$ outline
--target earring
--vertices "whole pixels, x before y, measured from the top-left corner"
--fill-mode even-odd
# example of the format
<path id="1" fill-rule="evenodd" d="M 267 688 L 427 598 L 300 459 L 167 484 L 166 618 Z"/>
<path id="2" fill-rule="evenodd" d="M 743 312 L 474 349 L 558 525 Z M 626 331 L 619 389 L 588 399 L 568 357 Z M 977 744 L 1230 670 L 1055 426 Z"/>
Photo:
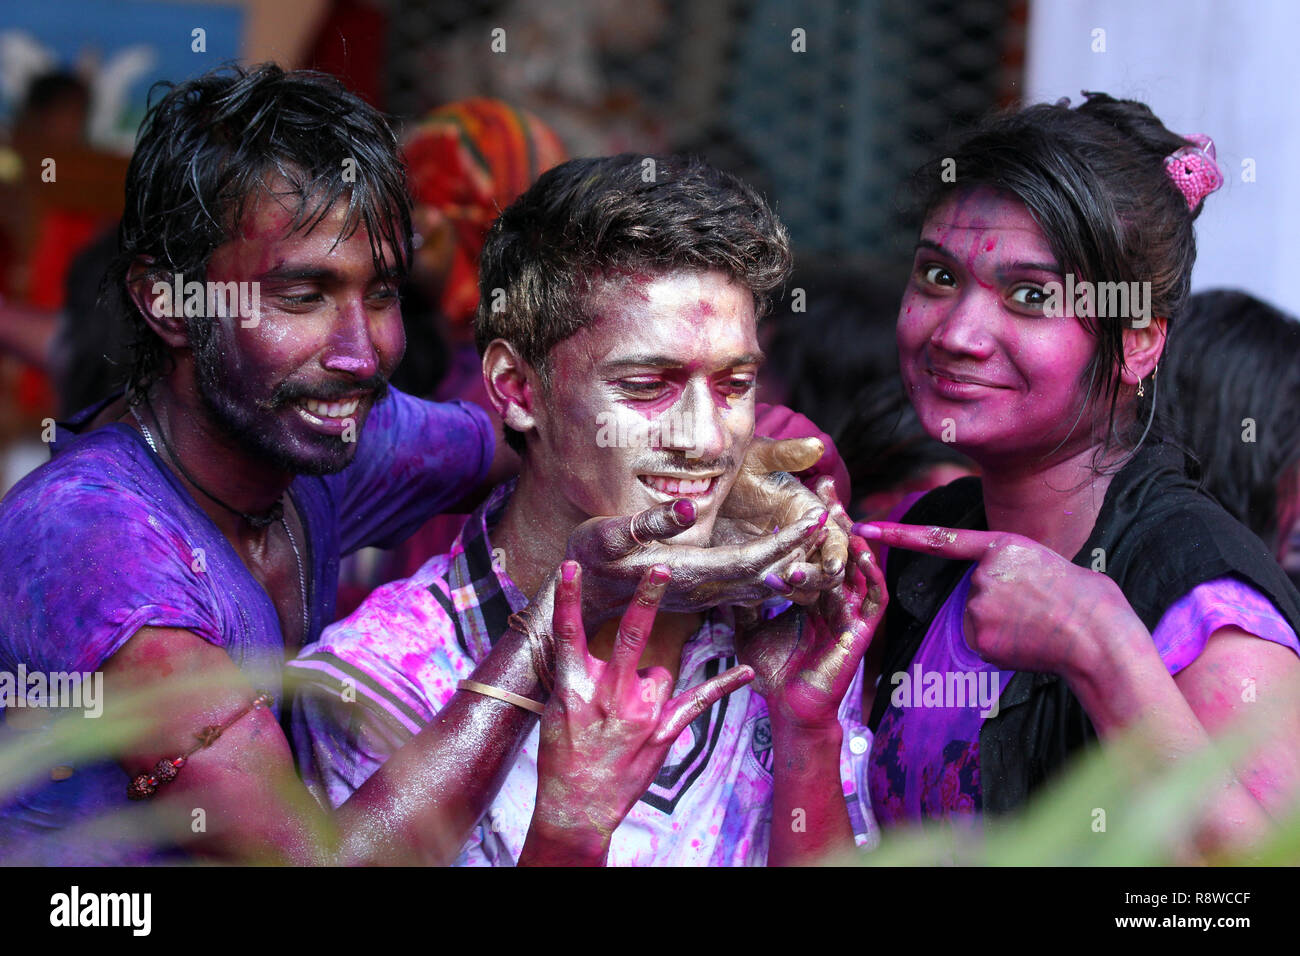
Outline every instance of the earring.
<path id="1" fill-rule="evenodd" d="M 1142 380 L 1139 380 L 1136 395 L 1140 398 L 1144 396 L 1144 384 Z"/>

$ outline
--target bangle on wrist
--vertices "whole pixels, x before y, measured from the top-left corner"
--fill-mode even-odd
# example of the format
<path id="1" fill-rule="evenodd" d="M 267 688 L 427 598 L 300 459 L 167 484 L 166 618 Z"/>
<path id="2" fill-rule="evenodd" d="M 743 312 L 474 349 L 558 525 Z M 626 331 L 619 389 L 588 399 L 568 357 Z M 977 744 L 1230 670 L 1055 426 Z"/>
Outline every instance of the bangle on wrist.
<path id="1" fill-rule="evenodd" d="M 540 715 L 544 710 L 544 705 L 537 701 L 479 682 L 463 679 L 458 682 L 457 689 L 470 692 L 497 699 Z"/>

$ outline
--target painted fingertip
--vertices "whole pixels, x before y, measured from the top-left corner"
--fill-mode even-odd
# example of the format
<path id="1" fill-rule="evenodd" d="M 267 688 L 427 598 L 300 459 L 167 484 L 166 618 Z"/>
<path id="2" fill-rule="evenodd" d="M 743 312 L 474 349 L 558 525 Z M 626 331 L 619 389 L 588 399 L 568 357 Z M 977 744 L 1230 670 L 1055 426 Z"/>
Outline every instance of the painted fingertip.
<path id="1" fill-rule="evenodd" d="M 880 540 L 883 536 L 883 532 L 877 526 L 864 522 L 853 524 L 852 533 L 868 540 Z"/>
<path id="2" fill-rule="evenodd" d="M 561 570 L 561 578 L 562 582 L 567 584 L 571 583 L 575 580 L 578 570 L 578 563 L 575 561 L 567 560 L 562 563 Z"/>
<path id="3" fill-rule="evenodd" d="M 823 569 L 825 573 L 832 576 L 837 575 L 843 570 L 844 566 L 843 562 L 837 558 L 832 558 L 823 563 Z"/>
<path id="4" fill-rule="evenodd" d="M 696 517 L 696 511 L 694 503 L 690 499 L 680 498 L 673 502 L 672 509 L 676 521 L 681 527 L 686 527 L 692 524 Z"/>
<path id="5" fill-rule="evenodd" d="M 774 573 L 769 573 L 764 579 L 764 583 L 773 590 L 783 594 L 787 593 L 791 590 L 788 584 L 780 577 Z"/>
<path id="6" fill-rule="evenodd" d="M 655 586 L 660 586 L 666 584 L 671 578 L 671 570 L 665 565 L 655 565 L 651 570 L 649 576 L 649 582 Z"/>
<path id="7" fill-rule="evenodd" d="M 821 515 L 817 522 L 817 527 L 819 528 L 824 527 L 829 517 L 829 511 L 824 511 Z"/>
<path id="8" fill-rule="evenodd" d="M 807 577 L 806 573 L 801 569 L 795 569 L 789 576 L 789 583 L 796 586 L 803 584 Z"/>

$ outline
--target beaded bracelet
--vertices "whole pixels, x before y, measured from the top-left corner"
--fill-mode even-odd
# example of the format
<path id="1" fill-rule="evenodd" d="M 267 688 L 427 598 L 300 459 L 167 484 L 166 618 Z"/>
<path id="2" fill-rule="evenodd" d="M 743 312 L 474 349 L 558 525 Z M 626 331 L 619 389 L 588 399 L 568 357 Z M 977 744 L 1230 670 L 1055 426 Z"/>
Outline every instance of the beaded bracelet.
<path id="1" fill-rule="evenodd" d="M 271 704 L 274 698 L 262 691 L 244 709 L 221 725 L 208 725 L 195 735 L 200 743 L 176 759 L 160 759 L 151 773 L 142 773 L 135 776 L 127 786 L 127 797 L 133 800 L 142 800 L 153 796 L 159 785 L 169 783 L 178 776 L 179 771 L 193 754 L 214 744 L 229 727 L 249 713 Z"/>

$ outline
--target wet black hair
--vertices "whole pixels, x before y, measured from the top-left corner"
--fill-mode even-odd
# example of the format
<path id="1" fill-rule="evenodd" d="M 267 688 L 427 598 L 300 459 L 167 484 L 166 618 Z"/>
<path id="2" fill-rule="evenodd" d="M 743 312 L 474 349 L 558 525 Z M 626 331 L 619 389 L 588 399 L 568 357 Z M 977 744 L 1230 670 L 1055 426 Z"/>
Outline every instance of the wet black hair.
<path id="1" fill-rule="evenodd" d="M 155 84 L 127 176 L 125 209 L 119 232 L 119 250 L 106 278 L 105 295 L 126 319 L 132 332 L 129 389 L 137 397 L 163 372 L 170 353 L 136 308 L 127 288 L 128 271 L 142 256 L 152 260 L 152 275 L 182 273 L 189 280 L 203 281 L 212 252 L 232 237 L 252 200 L 279 178 L 297 195 L 290 233 L 314 229 L 341 199 L 348 204 L 340 242 L 363 226 L 368 233 L 377 272 L 403 276 L 409 268 L 412 236 L 410 203 L 395 135 L 382 115 L 331 76 L 309 71 L 285 71 L 272 63 L 249 68 L 229 65 L 179 84 Z M 211 323 L 197 318 L 189 323 L 190 345 L 199 346 L 212 330 Z M 384 247 L 391 249 L 395 262 L 385 262 Z"/>

